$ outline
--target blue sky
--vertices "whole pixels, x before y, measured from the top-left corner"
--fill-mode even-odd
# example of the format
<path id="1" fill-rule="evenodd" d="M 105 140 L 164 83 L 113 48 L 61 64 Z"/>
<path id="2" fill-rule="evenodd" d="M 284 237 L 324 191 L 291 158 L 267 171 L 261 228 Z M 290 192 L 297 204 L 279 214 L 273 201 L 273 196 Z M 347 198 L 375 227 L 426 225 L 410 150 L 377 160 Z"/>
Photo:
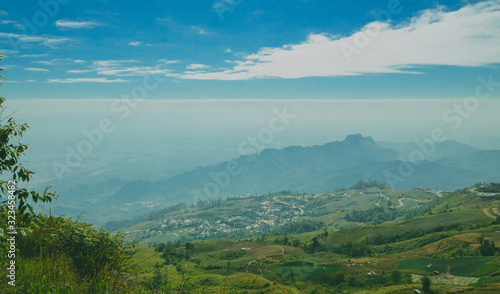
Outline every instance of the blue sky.
<path id="1" fill-rule="evenodd" d="M 115 98 L 128 93 L 143 82 L 145 75 L 161 80 L 158 87 L 148 90 L 147 97 L 151 99 L 214 99 L 218 98 L 277 99 L 462 98 L 473 94 L 479 77 L 500 74 L 500 1 L 451 1 L 371 0 L 367 1 L 297 0 L 267 1 L 249 0 L 183 1 L 178 0 L 141 2 L 128 0 L 118 1 L 91 0 L 86 1 L 53 0 L 39 1 L 20 0 L 3 2 L 0 11 L 0 53 L 5 57 L 0 63 L 7 81 L 2 85 L 0 95 L 12 99 L 48 99 Z"/>

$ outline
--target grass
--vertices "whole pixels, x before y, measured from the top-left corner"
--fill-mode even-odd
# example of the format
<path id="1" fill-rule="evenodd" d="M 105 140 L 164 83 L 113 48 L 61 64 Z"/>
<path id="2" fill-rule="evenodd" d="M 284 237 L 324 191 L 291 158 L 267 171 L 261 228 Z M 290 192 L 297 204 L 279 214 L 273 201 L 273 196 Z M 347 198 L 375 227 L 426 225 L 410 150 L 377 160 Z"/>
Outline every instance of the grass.
<path id="1" fill-rule="evenodd" d="M 148 245 L 142 245 L 124 251 L 131 264 L 125 272 L 109 271 L 97 261 L 88 265 L 82 262 L 98 258 L 105 248 L 95 246 L 100 242 L 86 241 L 85 236 L 108 242 L 114 246 L 122 247 L 110 237 L 84 225 L 62 220 L 61 230 L 56 230 L 57 226 L 49 225 L 50 233 L 57 233 L 57 243 L 42 229 L 31 242 L 18 243 L 29 252 L 43 244 L 44 240 L 59 249 L 77 253 L 81 251 L 91 258 L 79 259 L 63 254 L 20 256 L 18 278 L 24 285 L 15 292 L 5 289 L 5 269 L 0 269 L 0 293 L 143 293 L 234 293 L 238 294 L 283 293 L 385 293 L 399 294 L 408 293 L 421 286 L 416 284 L 392 285 L 392 272 L 397 269 L 403 274 L 405 281 L 408 273 L 414 276 L 430 275 L 435 293 L 444 293 L 450 289 L 461 291 L 469 284 L 475 282 L 480 289 L 495 289 L 500 282 L 500 259 L 492 257 L 467 257 L 451 259 L 457 251 L 466 256 L 477 255 L 478 237 L 483 237 L 500 245 L 500 234 L 495 234 L 500 226 L 488 225 L 490 220 L 480 212 L 483 206 L 470 206 L 466 205 L 401 222 L 379 225 L 364 225 L 329 233 L 324 239 L 322 230 L 298 235 L 288 235 L 288 243 L 284 242 L 284 236 L 270 236 L 263 238 L 246 238 L 242 240 L 218 239 L 191 241 L 191 249 L 181 243 L 175 244 L 169 250 L 182 253 L 184 257 L 167 265 L 161 254 Z M 367 236 L 382 235 L 391 235 L 419 228 L 427 229 L 439 226 L 448 226 L 456 223 L 466 226 L 453 231 L 430 233 L 420 237 L 408 235 L 411 239 L 400 242 L 375 246 L 369 245 L 374 255 L 356 258 L 335 253 L 311 251 L 307 245 L 312 243 L 312 238 L 319 236 L 320 241 L 335 244 L 360 241 Z M 77 269 L 78 265 L 102 270 L 96 275 L 81 276 Z M 416 190 L 407 192 L 420 199 L 436 197 L 429 192 Z M 348 201 L 358 197 L 364 201 L 378 196 L 375 190 L 375 194 L 363 195 L 354 194 Z M 128 289 L 120 289 L 124 284 L 117 283 L 116 273 L 127 280 Z M 332 280 L 339 277 L 338 273 L 342 273 L 347 281 L 338 286 Z M 454 279 L 442 274 L 433 276 L 432 271 L 446 273 L 448 266 Z M 303 248 L 288 246 L 279 244 L 298 244 L 294 240 L 300 240 Z M 326 221 L 340 215 L 327 214 L 321 217 Z M 401 192 L 396 192 L 387 197 L 399 197 Z M 367 277 L 368 272 L 376 273 L 373 277 Z"/>
<path id="2" fill-rule="evenodd" d="M 283 276 L 290 276 L 290 274 L 295 274 L 299 275 L 302 280 L 325 280 L 326 275 L 333 273 L 343 267 L 339 264 L 328 264 L 324 266 L 318 265 L 310 262 L 298 261 L 293 262 L 286 262 L 283 266 L 279 268 L 278 272 Z"/>
<path id="3" fill-rule="evenodd" d="M 494 258 L 492 257 L 462 257 L 464 258 L 453 259 L 455 260 L 437 259 L 408 259 L 400 261 L 399 264 L 398 270 L 416 270 L 430 272 L 437 271 L 441 273 L 446 273 L 448 265 L 450 268 L 450 274 L 454 275 L 463 276 L 476 276 L 474 273 Z M 427 267 L 427 265 L 432 265 L 431 267 Z"/>
<path id="4" fill-rule="evenodd" d="M 387 236 L 406 232 L 410 230 L 425 229 L 430 229 L 442 226 L 448 226 L 456 224 L 465 225 L 474 225 L 491 221 L 488 217 L 482 214 L 479 209 L 468 207 L 463 209 L 445 213 L 424 216 L 400 223 L 380 225 L 364 225 L 346 229 L 331 233 L 328 237 L 326 243 L 336 246 L 350 241 L 355 242 L 361 241 L 367 238 L 372 238 L 378 235 Z"/>
<path id="5" fill-rule="evenodd" d="M 500 270 L 500 263 L 487 263 L 483 265 L 478 269 L 470 273 L 471 276 L 479 276 L 477 277 L 485 276 L 489 275 L 495 272 Z"/>

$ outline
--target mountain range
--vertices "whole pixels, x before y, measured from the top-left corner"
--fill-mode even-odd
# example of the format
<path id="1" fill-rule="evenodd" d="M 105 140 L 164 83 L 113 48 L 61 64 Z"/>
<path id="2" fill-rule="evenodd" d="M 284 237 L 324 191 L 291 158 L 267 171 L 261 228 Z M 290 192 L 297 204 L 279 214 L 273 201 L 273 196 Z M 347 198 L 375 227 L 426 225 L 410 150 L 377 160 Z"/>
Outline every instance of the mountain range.
<path id="1" fill-rule="evenodd" d="M 128 217 L 181 202 L 190 203 L 203 200 L 284 190 L 311 192 L 321 192 L 334 190 L 349 186 L 361 179 L 374 180 L 388 184 L 396 189 L 403 190 L 419 187 L 450 191 L 479 182 L 491 182 L 500 180 L 500 150 L 482 150 L 453 141 L 446 141 L 422 147 L 416 143 L 400 143 L 376 142 L 371 138 L 358 134 L 347 136 L 345 140 L 307 147 L 293 146 L 282 149 L 266 149 L 257 154 L 243 155 L 235 159 L 210 166 L 199 167 L 191 171 L 161 181 L 138 181 L 126 182 L 115 180 L 85 188 L 80 186 L 62 193 L 72 195 L 73 207 L 63 205 L 53 208 L 67 214 L 75 214 L 78 206 L 89 207 L 87 217 L 99 223 L 105 219 L 92 219 L 100 214 L 113 219 Z M 88 193 L 89 189 L 95 190 L 94 197 L 80 198 L 79 194 Z M 109 206 L 119 208 L 115 214 L 103 213 L 102 208 L 109 212 Z"/>

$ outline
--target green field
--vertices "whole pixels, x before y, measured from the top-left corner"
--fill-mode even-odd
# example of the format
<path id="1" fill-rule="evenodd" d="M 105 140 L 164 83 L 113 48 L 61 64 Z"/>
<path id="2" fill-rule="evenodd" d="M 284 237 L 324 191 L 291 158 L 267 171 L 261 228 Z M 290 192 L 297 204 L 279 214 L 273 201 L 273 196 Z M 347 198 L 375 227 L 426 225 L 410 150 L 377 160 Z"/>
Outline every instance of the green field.
<path id="1" fill-rule="evenodd" d="M 322 280 L 326 278 L 328 274 L 332 274 L 341 268 L 341 265 L 337 264 L 319 265 L 314 263 L 301 261 L 294 261 L 292 262 L 286 262 L 279 268 L 278 273 L 284 276 L 289 276 L 293 273 L 299 275 L 302 280 Z"/>
<path id="2" fill-rule="evenodd" d="M 404 260 L 399 262 L 398 270 L 407 270 L 411 269 L 425 271 L 429 273 L 436 271 L 440 273 L 446 273 L 449 266 L 450 268 L 450 274 L 460 276 L 478 276 L 475 272 L 482 268 L 487 263 L 493 259 L 493 257 L 464 257 L 451 260 L 439 259 L 410 259 Z M 429 267 L 428 265 L 433 265 Z"/>

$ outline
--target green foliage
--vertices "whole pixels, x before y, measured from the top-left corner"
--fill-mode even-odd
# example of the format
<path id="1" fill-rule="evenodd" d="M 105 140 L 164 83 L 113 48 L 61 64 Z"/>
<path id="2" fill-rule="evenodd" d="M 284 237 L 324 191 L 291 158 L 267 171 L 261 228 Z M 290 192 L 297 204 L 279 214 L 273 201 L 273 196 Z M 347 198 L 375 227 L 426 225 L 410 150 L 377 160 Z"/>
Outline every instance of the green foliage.
<path id="1" fill-rule="evenodd" d="M 431 207 L 422 207 L 417 209 L 413 209 L 409 211 L 405 210 L 390 208 L 379 207 L 375 207 L 366 210 L 360 211 L 353 210 L 351 213 L 346 214 L 345 219 L 350 222 L 354 222 L 373 223 L 379 224 L 390 221 L 394 220 L 403 216 L 407 218 L 414 217 L 426 214 L 431 211 Z"/>
<path id="2" fill-rule="evenodd" d="M 311 220 L 306 219 L 295 222 L 288 223 L 282 226 L 278 227 L 271 231 L 273 235 L 278 235 L 299 234 L 303 233 L 316 231 L 324 227 L 326 225 L 322 222 L 317 220 Z"/>
<path id="3" fill-rule="evenodd" d="M 497 254 L 498 250 L 496 247 L 494 242 L 489 240 L 483 239 L 479 248 L 479 251 L 482 256 L 493 256 Z"/>
<path id="4" fill-rule="evenodd" d="M 380 245 L 408 240 L 430 235 L 436 233 L 450 231 L 459 231 L 463 229 L 461 224 L 453 224 L 448 226 L 439 226 L 429 229 L 424 229 L 420 228 L 406 231 L 396 234 L 386 235 L 378 234 L 371 238 L 366 239 L 367 244 L 372 245 Z M 448 236 L 444 235 L 442 236 L 437 236 L 436 238 L 432 238 L 432 242 L 436 241 Z"/>
<path id="5" fill-rule="evenodd" d="M 154 271 L 154 276 L 151 278 L 143 282 L 143 284 L 147 286 L 147 288 L 154 291 L 160 289 L 167 284 L 167 276 L 163 274 L 162 273 L 160 269 L 156 268 Z"/>
<path id="6" fill-rule="evenodd" d="M 7 228 L 11 231 L 19 231 L 24 232 L 36 224 L 37 216 L 31 204 L 40 202 L 45 203 L 57 198 L 55 193 L 50 192 L 48 187 L 43 193 L 39 193 L 18 187 L 18 184 L 29 182 L 34 173 L 22 165 L 21 159 L 29 148 L 27 145 L 19 141 L 30 126 L 26 123 L 18 125 L 10 115 L 5 115 L 5 99 L 0 96 L 0 200 L 0 222 L 3 228 Z M 0 242 L 0 254 L 4 256 L 6 246 L 4 241 L 7 237 L 7 230 L 1 229 L 0 232 L 2 239 Z"/>
<path id="7" fill-rule="evenodd" d="M 333 286 L 342 283 L 345 278 L 346 277 L 342 275 L 344 278 L 343 280 L 340 275 L 334 276 L 334 275 L 341 267 L 340 265 L 336 264 L 319 265 L 311 262 L 303 261 L 289 261 L 282 264 L 278 271 L 283 277 L 283 282 L 295 282 L 300 280 L 305 281 L 309 281 L 322 284 L 327 284 L 331 285 L 334 280 Z"/>
<path id="8" fill-rule="evenodd" d="M 367 244 L 365 244 L 367 243 L 363 241 L 361 242 L 349 242 L 345 244 L 342 244 L 338 247 L 336 247 L 330 250 L 329 251 L 340 254 L 347 255 L 353 257 L 357 257 L 370 256 L 371 254 L 371 250 Z"/>
<path id="9" fill-rule="evenodd" d="M 477 276 L 479 277 L 489 275 L 495 272 L 500 271 L 500 263 L 486 263 L 478 269 L 474 271 L 469 273 L 470 276 Z"/>
<path id="10" fill-rule="evenodd" d="M 76 271 L 82 279 L 95 283 L 104 282 L 106 278 L 112 275 L 122 275 L 129 262 L 129 256 L 125 254 L 125 249 L 123 246 L 123 234 L 120 232 L 116 234 L 112 234 L 103 229 L 96 230 L 92 225 L 61 217 L 50 217 L 40 216 L 41 225 L 30 234 L 20 239 L 19 246 L 21 252 L 25 252 L 26 257 L 33 257 L 43 252 L 52 256 L 66 256 L 71 262 Z"/>
<path id="11" fill-rule="evenodd" d="M 479 186 L 477 189 L 477 191 L 487 193 L 500 193 L 500 183 L 490 182 L 492 183 L 481 183 L 477 185 Z"/>
<path id="12" fill-rule="evenodd" d="M 123 234 L 111 234 L 103 229 L 95 229 L 92 225 L 80 222 L 63 217 L 56 217 L 40 215 L 36 226 L 24 235 L 19 235 L 17 246 L 19 250 L 17 260 L 19 265 L 18 276 L 19 283 L 16 287 L 20 293 L 114 293 L 126 291 L 129 287 L 127 269 L 130 259 L 123 246 Z M 3 274 L 1 279 L 3 283 Z M 0 285 L 0 293 L 2 289 Z"/>
<path id="13" fill-rule="evenodd" d="M 391 271 L 391 281 L 395 284 L 399 284 L 402 280 L 402 276 L 401 272 L 397 271 L 393 271 L 392 273 Z"/>
<path id="14" fill-rule="evenodd" d="M 372 188 L 387 189 L 388 187 L 385 183 L 377 182 L 379 181 L 369 180 L 360 180 L 350 187 L 350 189 L 360 190 L 365 189 Z"/>
<path id="15" fill-rule="evenodd" d="M 243 250 L 233 250 L 225 252 L 224 252 L 219 255 L 219 258 L 222 260 L 232 260 L 237 259 L 245 255 L 245 251 Z"/>
<path id="16" fill-rule="evenodd" d="M 81 282 L 81 278 L 75 270 L 69 258 L 62 255 L 51 255 L 42 253 L 34 258 L 22 258 L 18 259 L 20 265 L 17 275 L 18 284 L 15 289 L 15 293 L 62 293 L 66 294 L 79 293 L 86 293 L 86 286 Z M 0 285 L 0 293 L 12 293 L 12 289 L 6 289 L 2 292 L 2 288 Z"/>
<path id="17" fill-rule="evenodd" d="M 161 255 L 167 265 L 174 265 L 182 260 L 186 260 L 190 258 L 189 252 L 187 251 L 188 247 L 190 252 L 195 248 L 189 243 L 191 245 L 185 245 L 184 250 L 180 248 L 182 244 L 179 242 L 169 242 L 165 243 L 160 243 L 155 246 L 155 252 L 161 252 Z"/>
<path id="18" fill-rule="evenodd" d="M 463 276 L 467 276 L 471 275 L 485 264 L 493 259 L 492 257 L 464 257 L 451 260 L 445 259 L 408 259 L 400 261 L 399 264 L 398 270 L 410 269 L 419 270 L 424 270 L 428 272 L 437 271 L 442 273 L 446 272 L 448 266 L 450 266 L 450 273 L 453 275 Z M 430 264 L 432 264 L 431 268 L 426 267 Z"/>
<path id="19" fill-rule="evenodd" d="M 431 293 L 431 288 L 430 290 L 431 283 L 430 279 L 427 277 L 423 277 L 422 280 L 422 289 L 424 292 L 425 293 Z"/>

